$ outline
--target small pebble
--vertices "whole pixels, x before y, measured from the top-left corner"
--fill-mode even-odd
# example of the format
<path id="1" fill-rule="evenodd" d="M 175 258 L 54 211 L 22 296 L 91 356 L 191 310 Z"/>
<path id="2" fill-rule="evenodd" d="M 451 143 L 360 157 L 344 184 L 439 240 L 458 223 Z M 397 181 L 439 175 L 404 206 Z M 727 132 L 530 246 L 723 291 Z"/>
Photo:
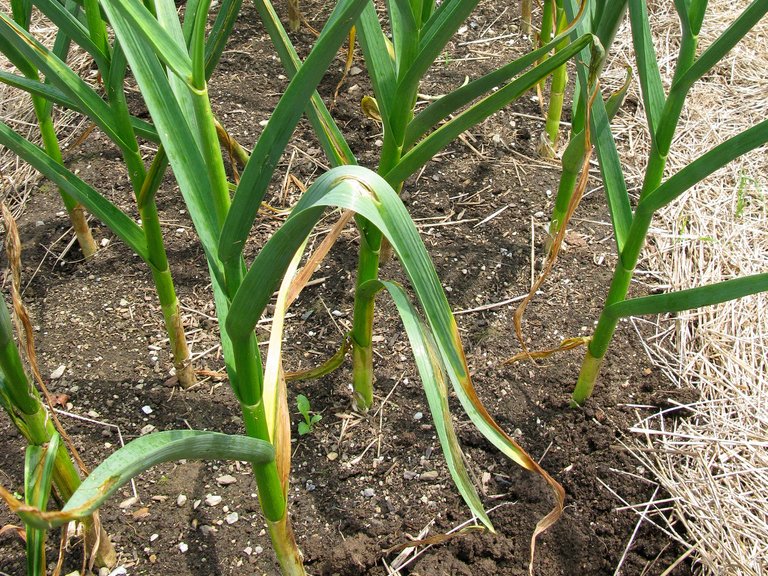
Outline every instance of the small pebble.
<path id="1" fill-rule="evenodd" d="M 126 499 L 119 504 L 119 509 L 124 509 L 128 508 L 134 504 L 138 501 L 138 497 L 134 496 Z"/>
<path id="2" fill-rule="evenodd" d="M 53 371 L 50 375 L 50 379 L 53 380 L 60 379 L 63 375 L 66 367 L 65 365 L 61 365 Z"/>
<path id="3" fill-rule="evenodd" d="M 224 486 L 232 484 L 236 482 L 237 481 L 235 477 L 231 475 L 227 474 L 228 475 L 223 475 L 217 478 L 216 481 L 219 485 Z"/>
<path id="4" fill-rule="evenodd" d="M 178 507 L 183 507 L 187 501 L 187 496 L 183 494 L 180 494 L 177 498 L 176 503 Z"/>
<path id="5" fill-rule="evenodd" d="M 406 470 L 403 474 L 404 479 L 407 480 L 412 480 L 418 476 L 419 475 L 415 472 Z"/>
<path id="6" fill-rule="evenodd" d="M 210 494 L 205 498 L 205 503 L 209 506 L 216 506 L 221 503 L 222 499 L 222 497 L 217 495 L 210 495 Z"/>
<path id="7" fill-rule="evenodd" d="M 148 424 L 141 428 L 140 433 L 142 436 L 150 433 L 154 431 L 156 428 L 153 424 Z"/>
<path id="8" fill-rule="evenodd" d="M 150 536 L 150 542 L 153 542 L 159 538 L 159 535 L 156 533 L 155 533 Z"/>
<path id="9" fill-rule="evenodd" d="M 250 556 L 253 552 L 253 548 L 249 546 L 242 551 L 247 555 Z"/>
<path id="10" fill-rule="evenodd" d="M 257 545 L 253 550 L 254 554 L 262 554 L 264 550 L 262 546 Z"/>
<path id="11" fill-rule="evenodd" d="M 231 525 L 235 523 L 239 520 L 239 516 L 237 512 L 232 512 L 226 516 L 224 520 L 228 523 L 227 524 Z"/>
<path id="12" fill-rule="evenodd" d="M 438 478 L 438 472 L 433 470 L 434 471 L 429 471 L 425 472 L 420 475 L 420 479 L 426 481 L 430 481 L 434 480 Z"/>
<path id="13" fill-rule="evenodd" d="M 375 496 L 375 492 L 373 488 L 367 488 L 362 491 L 362 495 L 367 498 L 372 498 Z"/>
<path id="14" fill-rule="evenodd" d="M 423 413 L 419 411 L 414 414 L 413 419 L 417 421 L 422 419 L 423 417 Z"/>
<path id="15" fill-rule="evenodd" d="M 327 459 L 331 461 L 333 461 L 337 459 L 338 457 L 338 453 L 333 451 L 327 454 Z"/>
<path id="16" fill-rule="evenodd" d="M 178 546 L 181 553 L 183 553 L 187 552 L 188 548 L 188 545 L 184 542 L 180 542 Z"/>

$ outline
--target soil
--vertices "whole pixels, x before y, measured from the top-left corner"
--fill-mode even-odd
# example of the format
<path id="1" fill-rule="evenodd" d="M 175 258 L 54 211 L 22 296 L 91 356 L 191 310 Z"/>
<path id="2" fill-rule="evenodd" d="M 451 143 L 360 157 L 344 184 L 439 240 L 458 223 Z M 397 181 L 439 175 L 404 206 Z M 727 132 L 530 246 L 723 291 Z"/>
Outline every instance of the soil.
<path id="1" fill-rule="evenodd" d="M 538 266 L 558 175 L 556 164 L 539 160 L 534 148 L 543 125 L 537 105 L 528 94 L 453 144 L 406 185 L 403 198 L 417 222 L 447 291 L 459 324 L 476 388 L 490 412 L 566 488 L 568 504 L 560 521 L 538 538 L 534 573 L 587 575 L 624 574 L 659 574 L 683 552 L 660 531 L 638 520 L 638 514 L 624 505 L 648 502 L 656 485 L 624 445 L 630 427 L 643 414 L 637 406 L 656 406 L 677 392 L 651 365 L 631 324 L 620 325 L 594 395 L 583 410 L 567 407 L 583 351 L 564 352 L 539 364 L 503 362 L 520 349 L 511 329 L 514 304 L 488 306 L 525 293 L 531 283 L 531 246 Z M 160 311 L 146 267 L 99 222 L 91 222 L 102 249 L 90 262 L 81 261 L 76 247 L 66 251 L 68 223 L 52 188 L 43 183 L 31 199 L 19 224 L 24 247 L 24 295 L 35 325 L 38 360 L 45 376 L 65 370 L 47 385 L 71 416 L 60 416 L 87 464 L 94 467 L 120 444 L 150 430 L 188 428 L 243 432 L 237 404 L 224 378 L 206 377 L 190 390 L 174 388 Z M 295 433 L 300 416 L 292 413 L 294 444 L 289 513 L 310 574 L 384 575 L 410 537 L 441 535 L 464 525 L 471 518 L 446 469 L 405 335 L 392 304 L 380 299 L 376 329 L 376 402 L 368 417 L 351 410 L 350 364 L 319 380 L 289 384 L 290 407 L 301 392 L 323 419 L 304 437 Z M 127 485 L 101 511 L 128 574 L 199 575 L 276 574 L 274 559 L 259 508 L 249 467 L 236 462 L 179 462 L 155 467 L 136 479 L 136 493 Z M 503 457 L 475 430 L 454 401 L 456 428 L 497 532 L 467 531 L 447 542 L 423 549 L 399 573 L 415 575 L 527 574 L 533 526 L 554 506 L 548 485 Z M 603 199 L 597 192 L 585 198 L 558 264 L 527 312 L 523 326 L 531 348 L 552 347 L 566 336 L 587 335 L 597 317 L 616 257 Z M 253 7 L 247 3 L 212 85 L 217 115 L 239 141 L 251 144 L 286 83 Z M 350 227 L 292 310 L 285 341 L 286 370 L 317 365 L 337 349 L 350 322 L 357 235 Z M 171 262 L 197 367 L 210 373 L 223 371 L 206 265 L 177 190 L 169 179 L 158 197 Z M 522 51 L 526 41 L 518 35 L 515 7 L 484 1 L 423 85 L 424 94 L 440 94 Z M 68 165 L 133 215 L 130 189 L 120 156 L 96 131 L 67 155 Z M 364 71 L 345 80 L 332 110 L 363 164 L 374 165 L 379 127 L 360 113 L 359 100 L 369 89 Z M 289 207 L 299 193 L 293 186 L 281 187 L 288 172 L 307 184 L 322 171 L 323 158 L 307 124 L 301 124 L 281 164 L 269 204 Z M 0 481 L 6 488 L 22 492 L 24 443 L 3 417 Z M 24 547 L 13 537 L 0 538 L 0 572 L 24 574 Z M 251 248 L 254 253 L 281 219 L 266 211 L 255 227 Z M 337 68 L 320 90 L 329 100 L 340 77 L 342 54 Z M 381 276 L 405 281 L 396 260 L 384 266 Z M 324 21 L 319 2 L 303 8 L 311 23 Z M 306 50 L 313 36 L 300 31 L 294 41 Z M 77 570 L 81 552 L 73 551 L 66 562 Z M 0 509 L 0 525 L 16 522 L 5 509 Z M 689 574 L 690 566 L 683 562 L 671 574 Z M 205 503 L 209 495 L 222 496 L 217 505 Z M 503 40 L 463 44 L 502 35 Z"/>

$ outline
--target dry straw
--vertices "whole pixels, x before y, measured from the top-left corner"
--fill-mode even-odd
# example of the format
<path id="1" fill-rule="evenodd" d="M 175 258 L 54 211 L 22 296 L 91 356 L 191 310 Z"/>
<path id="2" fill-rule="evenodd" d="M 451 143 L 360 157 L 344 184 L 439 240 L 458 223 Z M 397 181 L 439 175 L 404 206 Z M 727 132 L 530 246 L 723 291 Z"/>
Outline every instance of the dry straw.
<path id="1" fill-rule="evenodd" d="M 19 217 L 27 200 L 40 178 L 39 174 L 31 166 L 5 147 L 0 147 L 0 200 L 8 206 L 15 217 Z M 0 82 L 0 119 L 22 135 L 36 143 L 41 144 L 39 128 L 29 94 Z M 64 154 L 67 148 L 78 137 L 79 129 L 86 121 L 83 117 L 71 111 L 55 107 L 54 123 Z M 33 11 L 33 18 L 29 30 L 47 46 L 52 47 L 58 29 L 36 11 Z M 73 45 L 68 61 L 73 70 L 80 72 L 90 67 L 91 61 L 87 54 Z M 0 68 L 4 70 L 13 70 L 12 64 L 0 53 Z M 10 4 L 8 0 L 0 0 L 0 11 L 11 13 Z"/>
<path id="2" fill-rule="evenodd" d="M 762 294 L 712 307 L 658 318 L 656 336 L 648 341 L 647 348 L 678 387 L 697 389 L 701 397 L 684 411 L 676 408 L 644 417 L 633 430 L 642 435 L 635 452 L 671 496 L 672 532 L 691 551 L 698 574 L 763 574 L 768 551 L 768 508 L 765 497 L 768 475 L 768 295 Z M 768 152 L 764 147 L 741 158 L 703 182 L 659 214 L 641 265 L 670 289 L 683 289 L 768 271 Z M 765 119 L 768 114 L 768 21 L 763 20 L 716 68 L 695 85 L 685 107 L 668 165 L 670 175 L 724 140 Z M 618 143 L 630 187 L 640 185 L 649 146 L 641 103 L 635 112 L 625 112 L 616 119 Z M 668 84 L 673 72 L 679 26 L 673 2 L 649 2 L 662 76 Z M 733 2 L 711 2 L 700 38 L 703 49 L 749 4 L 740 0 Z M 627 30 L 618 37 L 610 80 L 618 86 L 623 80 L 623 63 L 631 60 L 631 39 Z"/>

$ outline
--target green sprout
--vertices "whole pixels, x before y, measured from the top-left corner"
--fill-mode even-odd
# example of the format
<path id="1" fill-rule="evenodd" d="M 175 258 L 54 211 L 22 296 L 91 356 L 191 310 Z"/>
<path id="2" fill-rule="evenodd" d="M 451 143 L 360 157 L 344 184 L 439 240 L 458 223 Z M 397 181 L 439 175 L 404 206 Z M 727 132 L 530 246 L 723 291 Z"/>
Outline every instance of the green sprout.
<path id="1" fill-rule="evenodd" d="M 303 436 L 312 433 L 314 427 L 323 417 L 317 413 L 312 413 L 309 399 L 305 395 L 299 394 L 296 399 L 297 407 L 304 420 L 299 422 L 298 427 L 299 435 Z"/>

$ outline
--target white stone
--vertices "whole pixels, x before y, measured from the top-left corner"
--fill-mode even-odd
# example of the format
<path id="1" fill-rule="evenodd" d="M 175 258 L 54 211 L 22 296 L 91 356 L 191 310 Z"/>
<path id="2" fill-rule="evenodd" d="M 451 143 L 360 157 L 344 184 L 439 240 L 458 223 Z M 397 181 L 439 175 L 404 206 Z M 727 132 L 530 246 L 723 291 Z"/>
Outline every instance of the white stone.
<path id="1" fill-rule="evenodd" d="M 230 525 L 235 523 L 239 520 L 239 516 L 237 512 L 232 512 L 225 517 L 225 521 Z"/>
<path id="2" fill-rule="evenodd" d="M 209 506 L 216 506 L 221 503 L 222 499 L 222 497 L 218 495 L 213 495 L 209 494 L 205 499 L 205 503 Z"/>
<path id="3" fill-rule="evenodd" d="M 219 485 L 224 486 L 226 486 L 234 483 L 237 481 L 235 477 L 231 475 L 227 474 L 228 475 L 223 475 L 217 478 L 216 481 Z"/>

